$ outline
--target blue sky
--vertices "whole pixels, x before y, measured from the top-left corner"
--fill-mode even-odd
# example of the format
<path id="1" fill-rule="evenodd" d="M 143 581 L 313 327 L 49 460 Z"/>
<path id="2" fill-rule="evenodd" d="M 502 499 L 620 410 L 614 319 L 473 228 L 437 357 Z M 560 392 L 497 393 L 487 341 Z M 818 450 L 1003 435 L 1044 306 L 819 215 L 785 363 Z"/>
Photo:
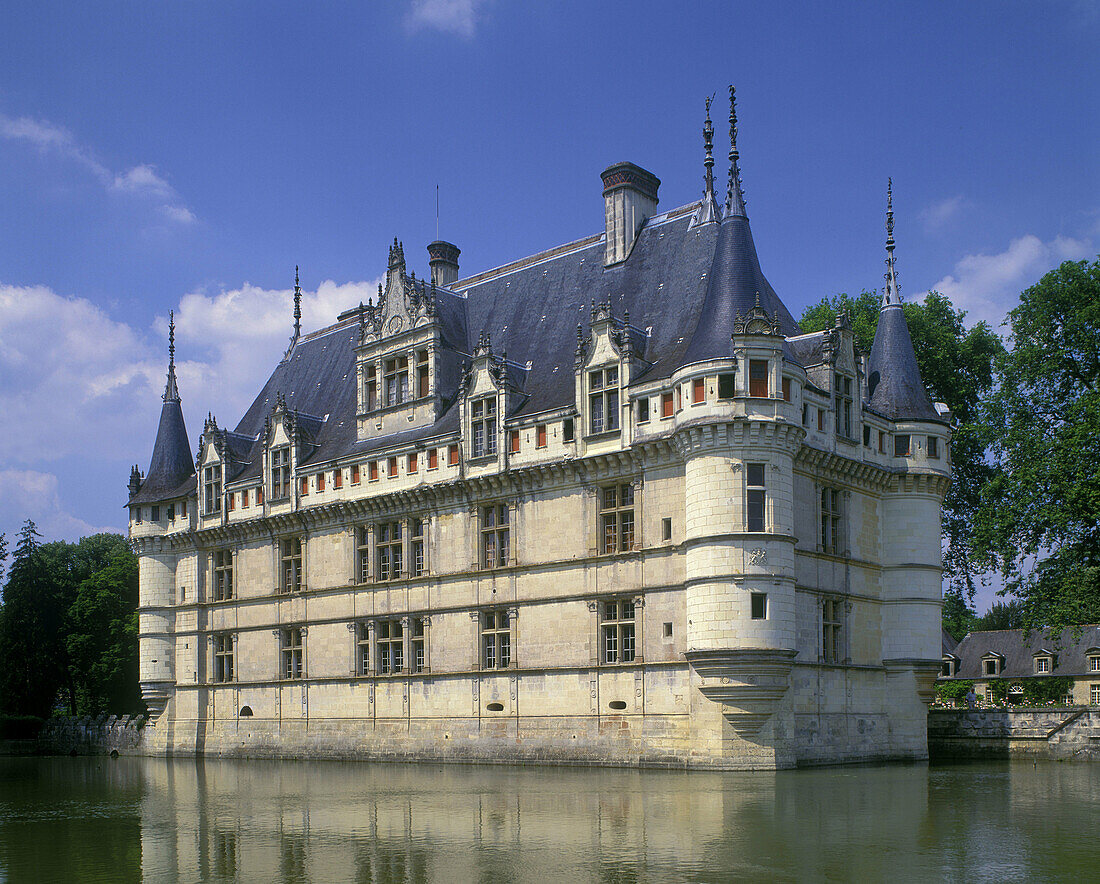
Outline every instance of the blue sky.
<path id="1" fill-rule="evenodd" d="M 702 99 L 717 91 L 717 155 L 726 153 L 724 91 L 729 82 L 738 86 L 739 141 L 749 212 L 765 272 L 794 314 L 825 295 L 881 285 L 885 180 L 893 175 L 902 295 L 914 299 L 936 286 L 976 318 L 998 323 L 1021 290 L 1065 258 L 1095 257 L 1100 247 L 1100 164 L 1097 159 L 1100 5 L 1089 2 L 827 4 L 515 2 L 511 0 L 394 0 L 390 2 L 135 2 L 6 4 L 0 58 L 0 530 L 11 534 L 30 516 L 51 539 L 122 526 L 129 464 L 148 464 L 163 385 L 168 310 L 177 310 L 181 392 L 192 438 L 209 410 L 233 426 L 277 360 L 289 334 L 294 265 L 301 265 L 306 328 L 318 328 L 374 290 L 393 236 L 403 239 L 412 270 L 427 272 L 425 244 L 436 237 L 435 187 L 441 188 L 440 235 L 460 245 L 464 275 L 600 230 L 603 222 L 599 172 L 612 162 L 630 159 L 661 177 L 661 208 L 680 206 L 700 195 Z"/>

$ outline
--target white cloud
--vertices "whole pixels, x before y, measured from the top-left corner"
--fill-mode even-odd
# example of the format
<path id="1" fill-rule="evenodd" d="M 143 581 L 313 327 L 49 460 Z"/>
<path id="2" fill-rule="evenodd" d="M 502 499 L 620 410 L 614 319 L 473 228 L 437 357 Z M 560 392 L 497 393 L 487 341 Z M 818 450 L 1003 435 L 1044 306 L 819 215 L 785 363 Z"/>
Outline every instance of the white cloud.
<path id="1" fill-rule="evenodd" d="M 965 256 L 956 263 L 953 273 L 944 277 L 932 287 L 947 296 L 957 308 L 967 311 L 969 322 L 986 321 L 996 328 L 1015 305 L 1021 292 L 1063 261 L 1087 258 L 1095 255 L 1095 249 L 1089 241 L 1060 236 L 1046 244 L 1031 233 L 1013 240 L 1005 251 L 990 255 L 982 254 Z"/>
<path id="2" fill-rule="evenodd" d="M 159 176 L 153 167 L 147 164 L 143 164 L 132 168 L 125 173 L 115 176 L 113 187 L 118 190 L 134 193 L 148 193 L 163 197 L 173 196 L 173 190 L 166 180 Z"/>
<path id="3" fill-rule="evenodd" d="M 51 151 L 82 166 L 92 173 L 108 191 L 115 191 L 138 196 L 154 197 L 168 202 L 163 208 L 168 218 L 181 224 L 189 224 L 195 221 L 195 216 L 183 205 L 169 183 L 150 164 L 140 164 L 122 173 L 115 174 L 96 158 L 88 148 L 79 144 L 68 130 L 50 122 L 24 117 L 12 118 L 0 113 L 0 138 L 32 144 L 42 151 Z"/>
<path id="4" fill-rule="evenodd" d="M 968 204 L 966 199 L 961 194 L 941 200 L 923 209 L 919 214 L 919 218 L 926 232 L 934 232 L 940 230 L 950 221 L 956 217 L 963 208 Z"/>
<path id="5" fill-rule="evenodd" d="M 62 504 L 58 477 L 51 473 L 29 470 L 0 469 L 0 532 L 7 533 L 9 554 L 14 548 L 16 534 L 26 519 L 32 519 L 45 542 L 62 539 L 74 541 L 84 536 L 107 531 L 125 533 L 122 525 L 97 527 L 67 512 Z"/>
<path id="6" fill-rule="evenodd" d="M 484 0 L 412 0 L 412 5 L 406 20 L 409 27 L 414 30 L 425 28 L 437 30 L 469 38 L 473 36 L 476 28 L 479 7 L 483 5 Z"/>

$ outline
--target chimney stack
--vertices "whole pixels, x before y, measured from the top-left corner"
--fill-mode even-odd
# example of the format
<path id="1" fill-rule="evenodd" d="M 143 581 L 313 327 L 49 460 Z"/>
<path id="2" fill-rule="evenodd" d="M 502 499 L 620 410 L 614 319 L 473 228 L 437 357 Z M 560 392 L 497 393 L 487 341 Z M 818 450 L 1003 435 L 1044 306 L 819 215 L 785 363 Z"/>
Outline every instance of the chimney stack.
<path id="1" fill-rule="evenodd" d="M 453 244 L 442 240 L 437 240 L 427 246 L 432 283 L 437 286 L 448 287 L 458 280 L 459 266 L 458 260 L 461 250 Z"/>
<path id="2" fill-rule="evenodd" d="M 610 166 L 601 173 L 604 187 L 606 238 L 605 267 L 625 261 L 632 249 L 638 233 L 646 221 L 656 213 L 660 180 L 651 173 L 632 163 L 622 162 Z"/>

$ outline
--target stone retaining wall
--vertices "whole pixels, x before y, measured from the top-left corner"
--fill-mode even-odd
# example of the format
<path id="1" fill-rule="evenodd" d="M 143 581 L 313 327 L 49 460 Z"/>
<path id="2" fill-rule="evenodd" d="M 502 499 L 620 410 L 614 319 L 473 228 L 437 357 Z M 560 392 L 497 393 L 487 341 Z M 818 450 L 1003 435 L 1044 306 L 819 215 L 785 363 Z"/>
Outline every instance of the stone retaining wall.
<path id="1" fill-rule="evenodd" d="M 43 754 L 82 755 L 143 754 L 141 743 L 145 720 L 143 716 L 113 716 L 102 715 L 95 718 L 55 718 L 47 721 L 39 735 L 37 751 Z"/>
<path id="2" fill-rule="evenodd" d="M 1100 710 L 1083 707 L 1070 708 L 1025 707 L 1010 709 L 932 709 L 929 713 L 928 745 L 930 759 L 943 760 L 952 758 L 1034 756 L 1056 759 L 1100 759 Z"/>

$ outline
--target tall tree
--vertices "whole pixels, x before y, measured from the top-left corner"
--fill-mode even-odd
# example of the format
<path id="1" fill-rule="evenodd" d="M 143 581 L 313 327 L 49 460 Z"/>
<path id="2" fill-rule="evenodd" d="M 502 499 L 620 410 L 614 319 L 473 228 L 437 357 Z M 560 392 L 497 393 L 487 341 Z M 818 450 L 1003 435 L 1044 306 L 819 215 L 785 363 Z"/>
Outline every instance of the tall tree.
<path id="1" fill-rule="evenodd" d="M 983 491 L 978 533 L 982 550 L 1002 569 L 1009 590 L 1024 602 L 1026 626 L 1059 628 L 1065 625 L 1100 622 L 1100 262 L 1065 262 L 1021 294 L 1020 304 L 1009 313 L 1012 347 L 998 358 L 999 383 L 986 408 L 986 421 L 998 431 L 991 448 L 999 470 Z"/>
<path id="2" fill-rule="evenodd" d="M 972 601 L 976 576 L 983 570 L 975 546 L 974 519 L 981 502 L 982 488 L 990 481 L 995 469 L 985 456 L 994 436 L 983 416 L 980 403 L 992 392 L 995 361 L 1005 348 L 996 333 L 983 321 L 968 329 L 964 326 L 965 312 L 955 309 L 947 297 L 937 292 L 929 292 L 923 303 L 905 303 L 904 310 L 921 376 L 933 400 L 948 404 L 956 419 L 951 446 L 953 481 L 944 504 L 943 525 L 945 572 L 954 586 Z M 847 312 L 860 350 L 869 354 L 879 318 L 880 300 L 876 293 L 865 291 L 855 298 L 843 293 L 807 308 L 799 324 L 807 333 L 831 327 L 840 312 Z"/>

